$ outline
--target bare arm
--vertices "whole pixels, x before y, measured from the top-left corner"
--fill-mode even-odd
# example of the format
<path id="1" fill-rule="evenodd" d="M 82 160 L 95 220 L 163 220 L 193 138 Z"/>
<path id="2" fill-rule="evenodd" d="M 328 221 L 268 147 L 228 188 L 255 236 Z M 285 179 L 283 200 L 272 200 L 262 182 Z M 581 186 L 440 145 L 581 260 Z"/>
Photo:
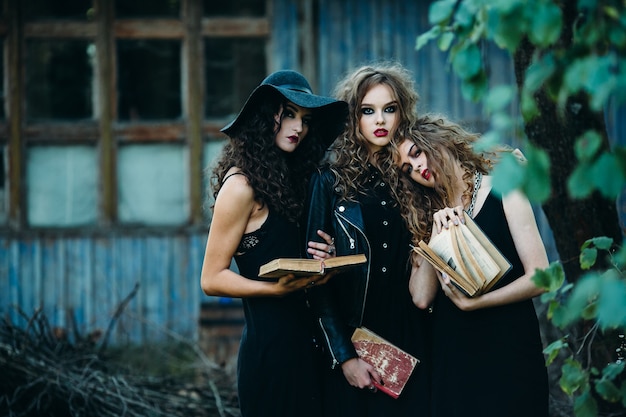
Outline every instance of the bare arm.
<path id="1" fill-rule="evenodd" d="M 267 214 L 258 209 L 258 205 L 254 200 L 254 194 L 245 177 L 241 175 L 236 175 L 231 177 L 225 182 L 216 199 L 212 221 L 207 241 L 201 276 L 201 288 L 208 295 L 235 297 L 264 296 L 280 296 L 307 286 L 311 280 L 305 279 L 297 279 L 292 275 L 283 276 L 276 282 L 266 282 L 249 279 L 229 269 L 231 260 L 235 253 L 243 235 L 251 223 L 260 225 Z M 314 280 L 324 279 L 318 276 Z"/>
<path id="2" fill-rule="evenodd" d="M 535 285 L 531 279 L 536 269 L 544 269 L 548 267 L 548 259 L 544 245 L 538 230 L 530 202 L 522 193 L 516 190 L 508 194 L 503 199 L 504 210 L 513 240 L 524 269 L 524 275 L 507 285 L 498 289 L 474 298 L 467 298 L 457 290 L 454 290 L 446 277 L 441 278 L 441 283 L 446 293 L 458 307 L 464 310 L 472 310 L 508 304 L 532 298 L 540 294 L 544 291 Z"/>
<path id="3" fill-rule="evenodd" d="M 430 307 L 435 297 L 439 285 L 437 278 L 436 271 L 429 262 L 425 261 L 421 255 L 414 254 L 412 258 L 413 265 L 409 282 L 409 291 L 412 297 L 413 302 L 419 309 L 426 309 Z"/>

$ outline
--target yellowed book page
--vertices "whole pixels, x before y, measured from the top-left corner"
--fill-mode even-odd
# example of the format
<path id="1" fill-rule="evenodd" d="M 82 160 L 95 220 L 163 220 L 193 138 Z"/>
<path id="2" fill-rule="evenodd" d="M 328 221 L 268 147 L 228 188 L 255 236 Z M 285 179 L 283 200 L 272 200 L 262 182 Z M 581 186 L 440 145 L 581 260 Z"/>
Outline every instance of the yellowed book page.
<path id="1" fill-rule="evenodd" d="M 265 278 L 277 278 L 292 273 L 298 276 L 307 277 L 316 275 L 320 275 L 327 271 L 334 270 L 344 270 L 366 262 L 367 260 L 364 254 L 339 256 L 327 259 L 323 261 L 323 266 L 321 260 L 301 258 L 281 258 L 275 259 L 261 266 L 259 270 L 259 276 Z"/>
<path id="2" fill-rule="evenodd" d="M 485 290 L 489 290 L 503 276 L 511 269 L 511 265 L 509 261 L 484 233 L 471 217 L 464 211 L 465 223 L 468 228 L 489 254 L 499 267 L 499 271 L 496 276 L 487 283 Z"/>
<path id="3" fill-rule="evenodd" d="M 469 229 L 465 225 L 461 224 L 458 228 L 459 234 L 462 235 L 461 242 L 462 240 L 465 253 L 463 256 L 471 265 L 472 273 L 479 277 L 483 287 L 495 277 L 500 272 L 500 268 L 478 240 Z"/>
<path id="4" fill-rule="evenodd" d="M 452 232 L 448 229 L 444 229 L 442 232 L 432 238 L 428 244 L 428 248 L 434 252 L 454 273 L 452 274 L 442 268 L 438 268 L 439 270 L 448 274 L 459 286 L 465 290 L 467 294 L 472 295 L 480 288 L 468 274 L 463 269 L 461 261 L 457 250 L 455 254 L 455 246 L 452 241 Z"/>

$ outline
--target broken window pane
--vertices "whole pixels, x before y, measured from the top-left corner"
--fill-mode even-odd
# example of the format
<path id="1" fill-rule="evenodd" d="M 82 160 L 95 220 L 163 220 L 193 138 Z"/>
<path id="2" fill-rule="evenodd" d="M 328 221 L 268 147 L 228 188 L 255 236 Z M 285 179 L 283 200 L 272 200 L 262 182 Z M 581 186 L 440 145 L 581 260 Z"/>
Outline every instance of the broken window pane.
<path id="1" fill-rule="evenodd" d="M 234 118 L 254 88 L 264 79 L 266 74 L 265 39 L 227 38 L 206 38 L 205 43 L 206 114 L 207 118 L 229 116 Z"/>
<path id="2" fill-rule="evenodd" d="M 118 119 L 125 121 L 144 120 L 177 119 L 181 117 L 181 75 L 180 54 L 181 45 L 179 40 L 121 40 L 117 42 L 118 86 Z"/>
<path id="3" fill-rule="evenodd" d="M 206 16 L 264 16 L 266 11 L 266 2 L 263 0 L 235 0 L 225 1 L 203 0 L 204 14 Z"/>
<path id="4" fill-rule="evenodd" d="M 189 217 L 188 167 L 187 150 L 183 145 L 173 144 L 142 144 L 120 146 L 118 165 L 118 208 L 119 218 L 122 223 L 144 225 L 180 225 L 186 223 Z"/>
<path id="5" fill-rule="evenodd" d="M 97 221 L 97 194 L 98 190 L 97 171 L 98 164 L 96 147 L 84 145 L 74 145 L 72 146 L 34 146 L 29 148 L 27 154 L 26 179 L 28 186 L 26 190 L 27 204 L 27 221 L 32 226 L 63 227 L 93 224 Z"/>
<path id="6" fill-rule="evenodd" d="M 93 13 L 91 0 L 29 0 L 22 2 L 25 17 L 28 19 L 49 18 L 90 19 Z"/>
<path id="7" fill-rule="evenodd" d="M 92 100 L 94 69 L 95 47 L 89 40 L 48 40 L 32 39 L 27 41 L 26 60 L 26 115 L 29 120 L 68 120 L 87 119 L 93 117 L 93 107 Z"/>
<path id="8" fill-rule="evenodd" d="M 139 17 L 143 18 L 148 17 L 178 17 L 180 14 L 180 0 L 115 0 L 115 12 L 117 17 L 126 18 L 134 18 Z"/>

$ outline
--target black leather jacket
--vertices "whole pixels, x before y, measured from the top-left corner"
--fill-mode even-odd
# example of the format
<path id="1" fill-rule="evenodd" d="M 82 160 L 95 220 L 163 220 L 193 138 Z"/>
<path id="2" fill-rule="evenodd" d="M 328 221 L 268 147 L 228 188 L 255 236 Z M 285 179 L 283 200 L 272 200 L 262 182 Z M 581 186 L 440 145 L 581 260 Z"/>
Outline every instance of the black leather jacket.
<path id="1" fill-rule="evenodd" d="M 325 285 L 308 290 L 309 298 L 319 324 L 325 345 L 331 357 L 333 368 L 349 359 L 357 356 L 350 339 L 355 328 L 360 326 L 362 322 L 370 273 L 370 245 L 364 231 L 363 217 L 359 203 L 342 200 L 334 188 L 334 174 L 328 169 L 324 169 L 312 175 L 309 187 L 309 215 L 307 227 L 307 241 L 323 242 L 317 234 L 317 230 L 322 230 L 334 237 L 337 255 L 345 255 L 363 253 L 369 259 L 366 264 L 349 270 L 333 278 Z"/>

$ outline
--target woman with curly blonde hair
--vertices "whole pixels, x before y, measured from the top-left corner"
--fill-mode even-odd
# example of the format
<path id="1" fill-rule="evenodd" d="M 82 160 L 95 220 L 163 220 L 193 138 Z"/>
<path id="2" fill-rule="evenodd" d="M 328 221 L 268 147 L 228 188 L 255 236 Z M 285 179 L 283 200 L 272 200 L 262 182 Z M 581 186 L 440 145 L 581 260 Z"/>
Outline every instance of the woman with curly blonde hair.
<path id="1" fill-rule="evenodd" d="M 335 142 L 327 165 L 311 178 L 307 235 L 310 241 L 319 241 L 318 230 L 324 230 L 334 237 L 337 255 L 364 253 L 368 260 L 367 264 L 350 270 L 323 286 L 310 291 L 312 304 L 317 314 L 330 365 L 324 376 L 323 412 L 325 417 L 354 415 L 363 416 L 429 416 L 429 355 L 428 314 L 414 307 L 408 290 L 410 265 L 410 234 L 401 215 L 399 201 L 403 188 L 391 148 L 410 133 L 417 118 L 416 106 L 418 98 L 411 76 L 405 68 L 395 62 L 362 66 L 348 75 L 336 87 L 335 96 L 349 104 L 348 122 L 344 132 Z M 357 327 L 365 327 L 421 360 L 398 399 L 394 399 L 375 388 L 388 382 L 374 368 L 359 357 L 351 342 L 351 335 Z"/>
<path id="2" fill-rule="evenodd" d="M 422 309 L 432 306 L 433 329 L 432 416 L 439 417 L 483 416 L 488 417 L 548 416 L 548 382 L 538 322 L 532 299 L 544 292 L 530 280 L 536 270 L 548 268 L 548 259 L 529 199 L 517 189 L 501 196 L 492 191 L 490 171 L 494 162 L 507 150 L 523 160 L 515 150 L 500 149 L 491 154 L 478 153 L 474 148 L 478 135 L 467 131 L 460 126 L 440 116 L 424 116 L 415 127 L 413 134 L 400 143 L 398 165 L 408 181 L 413 183 L 412 196 L 411 209 L 404 212 L 415 242 L 429 239 L 446 228 L 456 227 L 464 221 L 464 210 L 511 263 L 511 268 L 489 292 L 469 297 L 453 284 L 448 276 L 436 272 L 430 264 L 416 257 L 410 288 L 415 304 Z M 488 386 L 489 397 L 484 401 L 476 401 L 485 391 Z M 450 401 L 450 392 L 455 392 L 454 401 Z"/>

